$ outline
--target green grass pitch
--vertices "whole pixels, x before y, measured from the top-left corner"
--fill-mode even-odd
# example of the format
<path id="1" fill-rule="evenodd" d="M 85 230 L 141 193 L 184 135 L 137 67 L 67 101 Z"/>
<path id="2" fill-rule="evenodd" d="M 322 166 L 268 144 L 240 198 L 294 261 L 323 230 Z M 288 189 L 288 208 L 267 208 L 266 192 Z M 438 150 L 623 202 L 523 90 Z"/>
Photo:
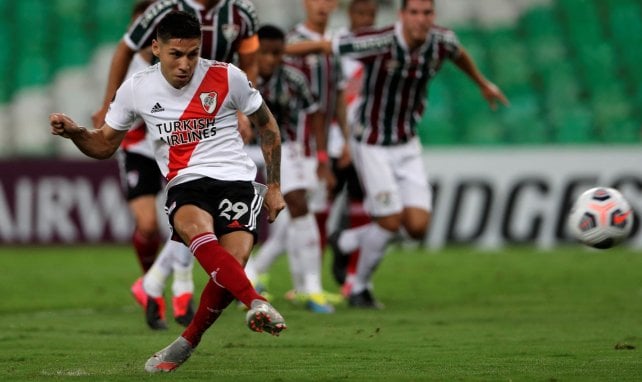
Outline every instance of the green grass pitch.
<path id="1" fill-rule="evenodd" d="M 623 248 L 597 252 L 574 246 L 548 251 L 519 248 L 485 252 L 466 248 L 449 248 L 435 252 L 397 247 L 389 252 L 375 278 L 376 295 L 387 307 L 381 311 L 359 311 L 340 306 L 334 315 L 314 315 L 280 298 L 290 285 L 285 259 L 281 258 L 271 273 L 271 290 L 276 297 L 274 303 L 284 315 L 290 328 L 277 338 L 249 331 L 244 325 L 244 313 L 232 305 L 211 329 L 191 359 L 171 375 L 147 375 L 142 368 L 147 358 L 181 334 L 181 328 L 172 322 L 169 331 L 154 332 L 146 328 L 141 312 L 129 294 L 129 285 L 139 274 L 131 248 L 120 246 L 86 247 L 0 247 L 0 381 L 137 381 L 141 380 L 206 381 L 633 381 L 642 379 L 642 254 Z M 205 280 L 205 273 L 196 264 L 195 275 L 199 291 Z M 337 291 L 327 273 L 324 282 L 329 290 Z"/>

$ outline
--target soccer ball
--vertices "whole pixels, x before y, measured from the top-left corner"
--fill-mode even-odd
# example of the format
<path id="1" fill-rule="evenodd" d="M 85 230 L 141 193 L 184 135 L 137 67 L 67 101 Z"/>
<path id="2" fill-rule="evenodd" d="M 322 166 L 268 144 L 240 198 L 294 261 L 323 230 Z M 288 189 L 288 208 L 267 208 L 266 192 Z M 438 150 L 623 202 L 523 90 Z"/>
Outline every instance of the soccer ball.
<path id="1" fill-rule="evenodd" d="M 629 204 L 620 192 L 612 188 L 598 187 L 587 190 L 579 196 L 571 210 L 568 221 L 570 229 L 575 238 L 584 244 L 595 248 L 606 249 L 614 246 L 628 237 L 633 225 L 633 213 Z"/>

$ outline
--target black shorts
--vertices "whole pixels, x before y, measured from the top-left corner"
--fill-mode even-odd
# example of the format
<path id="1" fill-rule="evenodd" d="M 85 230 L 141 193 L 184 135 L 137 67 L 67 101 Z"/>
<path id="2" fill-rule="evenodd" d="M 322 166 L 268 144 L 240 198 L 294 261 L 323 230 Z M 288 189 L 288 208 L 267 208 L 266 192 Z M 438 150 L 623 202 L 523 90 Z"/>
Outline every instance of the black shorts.
<path id="1" fill-rule="evenodd" d="M 164 179 L 155 160 L 142 155 L 121 150 L 118 154 L 121 183 L 126 199 L 129 201 L 138 197 L 148 195 L 156 195 L 163 189 Z"/>
<path id="2" fill-rule="evenodd" d="M 196 180 L 176 185 L 168 190 L 165 210 L 168 215 L 170 224 L 173 228 L 174 213 L 183 205 L 194 205 L 206 211 L 214 218 L 214 233 L 219 237 L 234 231 L 244 231 L 252 233 L 256 242 L 257 236 L 258 217 L 261 210 L 266 189 L 264 185 L 250 181 L 223 181 L 210 178 L 201 178 Z M 174 240 L 180 241 L 176 234 L 172 236 Z"/>

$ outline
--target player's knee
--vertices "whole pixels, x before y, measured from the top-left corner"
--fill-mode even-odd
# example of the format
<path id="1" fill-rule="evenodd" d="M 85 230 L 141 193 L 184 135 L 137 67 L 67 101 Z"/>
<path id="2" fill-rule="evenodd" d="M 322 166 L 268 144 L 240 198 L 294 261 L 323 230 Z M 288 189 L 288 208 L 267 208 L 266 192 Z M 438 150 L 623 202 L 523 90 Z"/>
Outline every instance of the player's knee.
<path id="1" fill-rule="evenodd" d="M 185 243 L 190 243 L 194 237 L 203 233 L 214 232 L 213 217 L 207 212 L 194 205 L 186 205 L 178 208 L 178 209 L 174 214 L 172 220 L 172 224 L 176 232 Z"/>
<path id="2" fill-rule="evenodd" d="M 430 215 L 426 216 L 416 219 L 411 219 L 405 222 L 404 227 L 406 231 L 411 238 L 415 240 L 420 240 L 424 239 L 426 235 L 429 228 L 430 222 Z"/>
<path id="3" fill-rule="evenodd" d="M 156 219 L 142 219 L 137 222 L 136 226 L 136 230 L 143 236 L 148 237 L 154 236 L 159 234 L 159 230 L 158 223 Z"/>
<path id="4" fill-rule="evenodd" d="M 423 226 L 415 226 L 407 228 L 406 229 L 407 232 L 410 237 L 415 240 L 422 240 L 426 235 L 428 227 L 429 226 L 425 225 Z"/>

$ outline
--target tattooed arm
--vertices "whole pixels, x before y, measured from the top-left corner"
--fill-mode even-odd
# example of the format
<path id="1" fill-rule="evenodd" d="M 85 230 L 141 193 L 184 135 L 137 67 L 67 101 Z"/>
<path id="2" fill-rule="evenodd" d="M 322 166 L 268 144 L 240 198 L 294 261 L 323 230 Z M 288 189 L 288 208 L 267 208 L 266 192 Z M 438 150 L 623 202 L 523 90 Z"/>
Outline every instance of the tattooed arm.
<path id="1" fill-rule="evenodd" d="M 281 151 L 281 140 L 278 126 L 272 114 L 264 102 L 259 109 L 248 117 L 252 123 L 258 130 L 258 135 L 265 162 L 267 177 L 267 184 L 268 190 L 265 196 L 264 204 L 268 212 L 268 218 L 269 222 L 273 222 L 278 214 L 286 205 L 280 190 L 280 173 Z"/>

